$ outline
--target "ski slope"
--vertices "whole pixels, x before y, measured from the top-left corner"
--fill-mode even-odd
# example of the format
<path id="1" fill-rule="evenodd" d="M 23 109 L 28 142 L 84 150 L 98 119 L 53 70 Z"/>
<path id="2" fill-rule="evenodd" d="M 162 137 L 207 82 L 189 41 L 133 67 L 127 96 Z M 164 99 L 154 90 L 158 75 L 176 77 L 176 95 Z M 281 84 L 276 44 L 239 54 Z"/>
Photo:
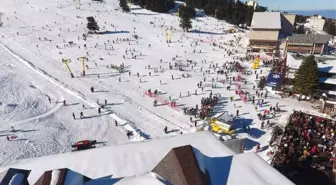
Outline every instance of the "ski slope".
<path id="1" fill-rule="evenodd" d="M 198 17 L 193 20 L 194 31 L 186 33 L 179 28 L 179 19 L 176 15 L 154 13 L 132 5 L 130 13 L 124 13 L 119 9 L 118 0 L 106 0 L 106 3 L 99 3 L 89 0 L 81 1 L 81 10 L 76 9 L 73 1 L 36 0 L 14 1 L 0 1 L 0 12 L 2 12 L 3 27 L 0 27 L 0 68 L 1 72 L 0 76 L 2 91 L 1 100 L 0 148 L 0 164 L 6 164 L 22 159 L 71 151 L 71 143 L 84 139 L 95 139 L 103 145 L 113 145 L 133 141 L 159 138 L 184 133 L 195 132 L 195 127 L 183 113 L 166 105 L 154 107 L 152 98 L 143 94 L 148 89 L 161 91 L 161 99 L 174 99 L 180 107 L 195 107 L 203 97 L 208 97 L 210 92 L 221 95 L 220 105 L 215 109 L 220 112 L 225 111 L 235 115 L 238 108 L 240 112 L 239 119 L 244 119 L 256 131 L 256 135 L 249 135 L 240 130 L 235 138 L 247 138 L 246 149 L 250 151 L 258 142 L 265 150 L 259 154 L 266 160 L 267 143 L 270 137 L 270 130 L 259 131 L 260 122 L 252 104 L 239 101 L 232 103 L 228 101 L 229 97 L 235 96 L 234 90 L 229 91 L 225 90 L 228 83 L 212 82 L 212 78 L 220 80 L 226 78 L 213 72 L 213 68 L 209 68 L 209 64 L 221 66 L 225 63 L 235 61 L 236 57 L 245 56 L 246 49 L 240 44 L 246 40 L 246 33 L 223 34 L 223 31 L 233 27 L 228 23 L 207 17 Z M 266 101 L 265 109 L 278 102 L 283 112 L 278 117 L 300 107 L 310 108 L 308 103 L 271 96 Z M 104 34 L 90 35 L 84 40 L 82 35 L 87 33 L 86 25 L 88 16 L 94 16 Z M 248 83 L 243 88 L 253 93 L 252 87 L 255 83 L 254 75 L 244 77 Z M 119 72 L 106 66 L 123 64 L 132 74 Z M 81 76 L 82 62 L 76 58 L 88 56 L 86 76 Z M 61 59 L 71 59 L 70 67 L 75 77 L 72 79 Z M 173 64 L 179 60 L 184 66 L 182 71 L 169 69 L 169 63 Z M 166 43 L 165 37 L 166 29 L 173 29 L 172 43 Z M 102 109 L 102 115 L 98 115 L 97 108 L 105 99 L 109 104 Z M 195 85 L 205 79 L 206 86 L 203 92 Z M 81 111 L 87 119 L 72 119 L 72 112 L 78 117 Z M 17 135 L 15 141 L 6 141 L 6 135 Z M 133 131 L 134 136 L 128 139 L 126 135 L 126 131 Z M 243 65 L 249 68 L 252 61 L 244 61 Z M 193 65 L 187 66 L 186 60 L 193 60 Z M 210 74 L 203 76 L 204 70 L 211 70 Z M 212 46 L 211 43 L 221 44 L 221 48 Z M 11 126 L 20 131 L 11 133 Z M 61 105 L 63 100 L 67 100 L 68 106 Z M 164 134 L 163 129 L 168 126 L 168 134 Z M 183 78 L 182 74 L 189 74 L 190 78 Z M 90 87 L 94 87 L 97 92 L 90 92 Z M 210 88 L 212 83 L 218 86 L 214 89 Z M 47 96 L 51 97 L 53 103 L 48 102 Z M 262 75 L 268 75 L 265 67 Z M 119 126 L 114 125 L 115 120 L 119 121 Z M 228 56 L 227 51 L 233 51 L 232 55 Z M 231 77 L 238 75 L 232 71 Z M 155 73 L 153 68 L 157 68 L 159 72 Z M 132 55 L 137 55 L 136 59 L 132 59 Z M 138 39 L 133 39 L 136 34 Z"/>

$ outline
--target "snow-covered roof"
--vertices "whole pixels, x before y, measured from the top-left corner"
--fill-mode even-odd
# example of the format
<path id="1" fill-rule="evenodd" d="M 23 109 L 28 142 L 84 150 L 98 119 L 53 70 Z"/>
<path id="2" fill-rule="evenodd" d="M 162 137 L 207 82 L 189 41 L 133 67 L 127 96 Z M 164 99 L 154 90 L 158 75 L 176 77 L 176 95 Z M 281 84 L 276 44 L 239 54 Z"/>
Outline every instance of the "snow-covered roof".
<path id="1" fill-rule="evenodd" d="M 192 134 L 187 134 L 169 138 L 122 145 L 105 147 L 78 152 L 69 153 L 24 160 L 12 165 L 0 167 L 0 171 L 4 171 L 9 167 L 32 170 L 27 180 L 32 184 L 46 171 L 54 169 L 67 168 L 93 179 L 109 176 L 114 179 L 122 178 L 126 181 L 125 177 L 135 176 L 151 172 L 160 160 L 173 148 L 178 146 L 189 145 L 193 146 L 194 153 L 198 162 L 199 167 L 202 171 L 206 169 L 211 173 L 215 173 L 214 183 L 212 178 L 212 184 L 248 184 L 252 185 L 281 184 L 283 185 L 294 184 L 254 153 L 242 154 L 237 155 L 223 144 L 210 132 L 200 132 Z M 243 174 L 245 178 L 241 178 Z M 97 180 L 102 181 L 102 179 Z"/>
<path id="2" fill-rule="evenodd" d="M 252 21 L 251 26 L 252 29 L 281 29 L 281 17 L 280 12 L 254 12 Z"/>
<path id="3" fill-rule="evenodd" d="M 320 72 L 336 73 L 336 59 L 332 58 L 329 59 L 322 62 L 318 62 L 318 68 Z M 287 57 L 287 66 L 290 68 L 294 69 L 298 69 L 301 64 L 303 60 L 301 59 L 296 59 L 291 55 L 293 54 L 288 54 Z M 317 60 L 319 60 L 318 57 Z"/>
<path id="4" fill-rule="evenodd" d="M 298 69 L 302 62 L 302 60 L 298 60 L 294 58 L 291 54 L 288 54 L 287 57 L 287 66 L 290 68 L 294 69 Z"/>
<path id="5" fill-rule="evenodd" d="M 336 79 L 332 78 L 320 78 L 319 81 L 321 83 L 331 84 L 336 85 Z"/>

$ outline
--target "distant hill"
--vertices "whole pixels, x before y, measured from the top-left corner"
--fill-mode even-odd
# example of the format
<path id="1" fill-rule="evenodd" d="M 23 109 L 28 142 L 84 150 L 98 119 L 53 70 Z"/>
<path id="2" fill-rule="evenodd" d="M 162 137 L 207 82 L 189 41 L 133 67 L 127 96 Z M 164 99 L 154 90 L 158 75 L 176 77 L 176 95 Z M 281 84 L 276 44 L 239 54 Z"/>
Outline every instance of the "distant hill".
<path id="1" fill-rule="evenodd" d="M 295 13 L 297 14 L 311 16 L 309 15 L 317 14 L 321 15 L 327 18 L 329 18 L 336 19 L 336 9 L 334 10 L 288 10 L 287 12 L 291 13 Z"/>

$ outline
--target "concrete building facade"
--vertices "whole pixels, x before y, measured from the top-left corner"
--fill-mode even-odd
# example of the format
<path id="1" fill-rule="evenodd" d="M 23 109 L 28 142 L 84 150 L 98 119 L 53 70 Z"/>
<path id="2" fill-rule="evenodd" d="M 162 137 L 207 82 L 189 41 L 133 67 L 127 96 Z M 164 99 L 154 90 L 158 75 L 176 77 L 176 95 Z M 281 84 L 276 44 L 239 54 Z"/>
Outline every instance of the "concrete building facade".
<path id="1" fill-rule="evenodd" d="M 264 51 L 272 55 L 278 53 L 276 52 L 279 48 L 281 39 L 286 38 L 286 36 L 291 35 L 294 28 L 294 24 L 296 15 L 292 14 L 283 14 L 279 12 L 254 12 L 251 24 L 251 29 L 249 35 L 249 46 L 252 50 L 257 51 Z"/>
<path id="2" fill-rule="evenodd" d="M 287 45 L 285 49 L 286 51 L 290 52 L 306 54 L 318 54 L 322 55 L 327 53 L 328 51 L 328 43 L 332 38 L 332 37 L 328 35 L 316 34 L 296 34 L 287 38 Z"/>

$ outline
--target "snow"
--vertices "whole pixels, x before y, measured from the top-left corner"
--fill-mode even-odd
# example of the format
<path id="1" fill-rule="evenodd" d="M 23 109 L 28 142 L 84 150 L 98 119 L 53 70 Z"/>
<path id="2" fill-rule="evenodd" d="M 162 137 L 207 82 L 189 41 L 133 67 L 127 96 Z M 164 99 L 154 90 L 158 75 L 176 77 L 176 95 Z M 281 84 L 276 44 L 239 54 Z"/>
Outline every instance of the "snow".
<path id="1" fill-rule="evenodd" d="M 50 185 L 57 185 L 58 180 L 59 182 L 59 177 L 60 171 L 55 169 L 54 171 L 53 169 L 51 176 L 51 180 Z"/>
<path id="2" fill-rule="evenodd" d="M 336 79 L 332 78 L 328 78 L 324 77 L 325 78 L 319 78 L 319 82 L 321 83 L 332 84 L 336 85 Z"/>
<path id="3" fill-rule="evenodd" d="M 30 168 L 29 158 L 41 157 L 41 167 L 29 177 L 35 180 L 46 170 L 61 168 L 67 165 L 77 172 L 87 172 L 93 177 L 98 177 L 102 174 L 120 177 L 137 175 L 148 172 L 159 159 L 175 145 L 169 144 L 165 145 L 164 139 L 183 133 L 183 137 L 198 130 L 189 120 L 189 116 L 183 115 L 180 107 L 194 107 L 200 104 L 201 98 L 209 96 L 210 91 L 222 97 L 214 110 L 218 113 L 228 112 L 234 116 L 239 108 L 239 116 L 235 118 L 236 132 L 232 137 L 245 139 L 245 152 L 252 152 L 255 145 L 259 144 L 266 149 L 257 154 L 267 161 L 268 142 L 270 138 L 271 128 L 260 130 L 261 121 L 257 119 L 257 114 L 278 103 L 282 111 L 272 122 L 277 122 L 280 116 L 296 108 L 310 109 L 310 103 L 287 98 L 281 99 L 274 95 L 268 97 L 263 105 L 256 112 L 251 102 L 243 103 L 235 93 L 235 87 L 230 91 L 225 90 L 229 83 L 224 76 L 212 72 L 214 68 L 209 68 L 209 64 L 221 66 L 228 62 L 234 61 L 236 57 L 245 56 L 246 33 L 223 34 L 225 30 L 234 26 L 204 15 L 192 20 L 194 29 L 186 34 L 179 27 L 179 18 L 174 15 L 156 13 L 133 6 L 131 13 L 124 13 L 119 10 L 118 0 L 108 0 L 104 3 L 97 3 L 90 0 L 82 0 L 81 10 L 76 10 L 73 1 L 35 0 L 28 0 L 23 3 L 18 1 L 0 1 L 0 12 L 5 13 L 2 17 L 3 25 L 0 30 L 0 117 L 3 121 L 0 125 L 0 163 L 2 171 L 26 158 L 24 167 Z M 72 160 L 79 161 L 86 156 L 86 152 L 66 153 L 72 151 L 71 145 L 78 140 L 97 140 L 99 149 L 93 150 L 87 154 L 89 158 L 94 156 L 101 159 L 96 163 L 103 167 L 95 169 L 82 168 L 80 163 L 72 164 Z M 147 153 L 144 149 L 127 148 L 128 152 L 119 152 L 118 148 L 124 148 L 128 143 L 139 142 L 139 146 L 145 145 L 143 141 L 161 139 L 163 144 L 157 144 L 158 154 Z M 158 97 L 166 102 L 170 98 L 175 99 L 180 108 L 175 108 L 165 105 L 153 107 L 154 99 L 144 94 L 147 89 L 157 89 L 162 94 Z M 84 41 L 83 36 L 86 32 L 86 20 L 87 16 L 94 16 L 105 34 L 91 35 Z M 246 91 L 255 94 L 252 88 L 257 82 L 254 75 L 242 75 L 248 83 L 241 86 Z M 226 149 L 216 146 L 212 153 L 210 147 L 209 155 L 227 156 L 232 154 Z M 81 76 L 82 66 L 77 57 L 88 56 L 86 76 Z M 118 72 L 106 66 L 123 64 L 132 74 Z M 61 59 L 71 59 L 70 67 L 76 78 L 71 78 Z M 169 70 L 169 62 L 172 66 L 176 62 L 182 62 L 184 71 Z M 150 156 L 154 161 L 141 161 L 139 166 L 134 167 L 132 161 L 140 160 L 145 155 Z M 168 28 L 172 30 L 172 43 L 167 44 L 165 40 L 165 32 Z M 243 132 L 241 123 L 243 119 L 251 128 L 251 133 Z M 196 142 L 207 143 L 201 134 L 190 143 L 198 146 Z M 202 93 L 196 84 L 201 81 L 207 85 Z M 99 115 L 97 111 L 106 98 L 108 103 Z M 242 65 L 249 70 L 253 61 L 243 61 Z M 261 67 L 258 72 L 264 71 L 260 76 L 266 76 L 269 69 Z M 70 159 L 53 161 L 64 155 Z M 128 139 L 126 133 L 131 130 L 134 135 Z M 193 67 L 187 67 L 187 60 L 192 60 Z M 230 57 L 223 49 L 235 52 Z M 78 119 L 80 112 L 84 113 L 85 119 Z M 205 127 L 206 121 L 198 121 L 199 125 Z M 6 141 L 6 136 L 16 136 L 10 141 Z M 90 87 L 94 87 L 99 92 L 91 93 Z M 221 48 L 209 45 L 213 43 L 220 44 Z M 120 163 L 108 162 L 111 157 Z M 166 125 L 169 132 L 165 135 L 163 130 Z M 233 95 L 237 101 L 228 102 Z M 211 70 L 210 74 L 203 74 L 205 70 Z M 121 39 L 132 38 L 128 43 Z M 110 150 L 107 146 L 119 145 Z M 89 160 L 88 167 L 96 162 Z M 232 72 L 229 76 L 236 76 L 237 72 Z M 213 82 L 218 88 L 210 88 Z M 63 100 L 67 101 L 67 106 L 62 105 Z M 133 60 L 131 53 L 138 56 Z M 226 80 L 224 84 L 217 81 L 217 76 L 219 81 Z M 139 40 L 134 40 L 134 35 L 138 36 Z M 182 77 L 188 73 L 190 78 Z M 156 74 L 154 68 L 160 69 Z M 74 112 L 76 119 L 71 116 Z M 71 47 L 68 42 L 74 43 Z M 198 93 L 194 95 L 196 89 Z"/>
<path id="4" fill-rule="evenodd" d="M 204 131 L 191 134 L 181 135 L 173 137 L 122 145 L 105 147 L 83 151 L 42 157 L 34 159 L 28 159 L 12 165 L 9 167 L 32 170 L 27 180 L 32 184 L 42 175 L 44 171 L 52 169 L 69 168 L 64 184 L 68 184 L 67 179 L 77 179 L 78 173 L 94 179 L 92 182 L 87 183 L 87 185 L 101 184 L 102 185 L 117 181 L 119 185 L 130 184 L 165 184 L 153 173 L 148 174 L 165 155 L 174 147 L 188 145 L 192 145 L 197 160 L 202 172 L 208 171 L 210 175 L 211 181 L 214 185 L 226 184 L 231 185 L 248 183 L 252 185 L 273 184 L 284 184 L 282 185 L 292 184 L 288 179 L 283 176 L 276 170 L 271 167 L 262 159 L 254 153 L 240 154 L 236 155 L 216 138 L 212 133 Z M 8 167 L 0 167 L 0 172 Z M 240 178 L 243 173 L 246 178 Z M 112 174 L 111 178 L 108 177 Z"/>
<path id="5" fill-rule="evenodd" d="M 336 62 L 335 58 L 326 57 L 324 58 L 327 59 L 322 62 L 318 62 L 318 65 L 319 71 L 324 72 L 332 73 L 336 73 Z M 300 66 L 303 60 L 301 59 L 296 59 L 292 56 L 295 54 L 288 54 L 287 57 L 287 66 L 290 68 L 295 69 L 299 69 Z M 317 55 L 317 60 L 319 60 L 319 58 Z"/>

